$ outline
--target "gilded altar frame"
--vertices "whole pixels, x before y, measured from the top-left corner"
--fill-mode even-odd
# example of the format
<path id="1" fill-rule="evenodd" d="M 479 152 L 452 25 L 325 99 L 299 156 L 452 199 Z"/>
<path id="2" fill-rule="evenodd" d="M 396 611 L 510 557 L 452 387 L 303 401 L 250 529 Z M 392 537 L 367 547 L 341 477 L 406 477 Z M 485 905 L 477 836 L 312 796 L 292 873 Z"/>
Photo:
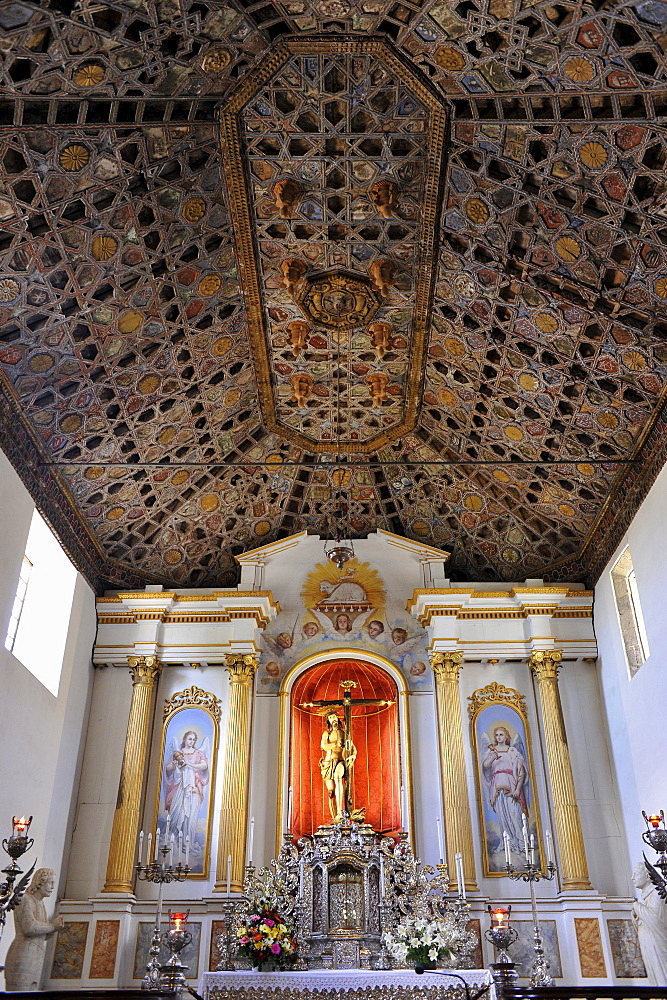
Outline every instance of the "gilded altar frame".
<path id="1" fill-rule="evenodd" d="M 540 820 L 531 746 L 530 733 L 524 696 L 517 691 L 494 682 L 486 687 L 475 691 L 469 698 L 468 712 L 471 730 L 471 741 L 473 753 L 484 877 L 506 877 L 507 873 L 505 867 L 497 862 L 493 865 L 490 857 L 487 818 L 490 808 L 481 762 L 481 748 L 479 744 L 479 721 L 488 709 L 495 709 L 495 713 L 489 711 L 488 716 L 498 713 L 492 728 L 500 725 L 509 726 L 522 737 L 525 749 L 525 760 L 531 796 L 528 808 L 528 827 L 530 833 L 534 830 L 537 848 L 536 862 L 538 869 L 544 871 L 543 841 Z"/>
<path id="2" fill-rule="evenodd" d="M 275 838 L 276 857 L 280 851 L 285 827 L 287 799 L 285 791 L 288 787 L 290 744 L 291 690 L 298 677 L 308 669 L 324 661 L 346 659 L 364 660 L 386 671 L 396 684 L 398 692 L 398 719 L 401 780 L 404 784 L 408 831 L 410 842 L 414 843 L 414 802 L 409 701 L 411 693 L 401 672 L 392 662 L 382 655 L 361 648 L 348 646 L 329 649 L 307 656 L 293 664 L 282 679 L 278 696 L 280 701 L 279 737 L 278 758 L 279 762 Z"/>
<path id="3" fill-rule="evenodd" d="M 221 712 L 221 702 L 216 696 L 194 686 L 175 693 L 164 703 L 158 773 L 152 824 L 151 829 L 155 837 L 160 814 L 160 808 L 164 786 L 164 771 L 166 763 L 167 741 L 174 729 L 173 724 L 182 713 L 188 713 L 181 721 L 181 725 L 196 727 L 198 714 L 202 716 L 199 733 L 205 720 L 206 736 L 210 735 L 210 749 L 206 801 L 206 813 L 204 821 L 204 838 L 202 848 L 202 870 L 190 873 L 187 878 L 196 879 L 205 879 L 209 878 L 210 862 L 211 832 L 213 813 L 216 764 L 219 745 L 219 732 Z M 191 855 L 191 868 L 194 860 Z"/>

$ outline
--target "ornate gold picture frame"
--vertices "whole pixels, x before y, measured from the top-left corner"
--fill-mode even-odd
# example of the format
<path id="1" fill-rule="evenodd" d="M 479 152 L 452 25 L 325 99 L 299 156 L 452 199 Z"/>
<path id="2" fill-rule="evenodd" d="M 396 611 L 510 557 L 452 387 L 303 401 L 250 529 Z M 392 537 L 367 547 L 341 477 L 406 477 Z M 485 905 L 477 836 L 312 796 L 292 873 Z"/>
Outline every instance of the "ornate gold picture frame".
<path id="1" fill-rule="evenodd" d="M 179 843 L 184 855 L 189 836 L 189 854 L 190 878 L 208 878 L 212 813 L 221 706 L 218 697 L 193 686 L 171 696 L 164 706 L 160 758 L 160 766 L 154 814 L 153 829 L 154 838 L 158 830 L 163 838 L 169 821 L 169 835 L 174 837 L 174 864 Z"/>
<path id="2" fill-rule="evenodd" d="M 494 682 L 469 697 L 469 712 L 475 769 L 484 873 L 485 877 L 501 877 L 506 874 L 503 833 L 508 832 L 512 865 L 520 868 L 525 863 L 524 828 L 527 833 L 529 850 L 533 843 L 536 867 L 543 868 L 542 838 L 537 805 L 529 730 L 524 697 L 517 691 Z"/>

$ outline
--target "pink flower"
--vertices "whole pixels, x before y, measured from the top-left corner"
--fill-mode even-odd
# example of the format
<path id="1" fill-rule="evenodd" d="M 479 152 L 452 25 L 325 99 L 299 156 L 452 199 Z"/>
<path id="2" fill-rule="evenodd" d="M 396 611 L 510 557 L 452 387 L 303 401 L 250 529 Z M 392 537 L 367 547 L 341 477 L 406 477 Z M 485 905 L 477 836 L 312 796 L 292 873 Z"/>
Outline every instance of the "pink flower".
<path id="1" fill-rule="evenodd" d="M 250 939 L 246 936 L 244 936 L 239 939 L 239 943 L 243 945 L 248 944 Z"/>
<path id="2" fill-rule="evenodd" d="M 264 922 L 267 926 L 272 927 L 274 926 L 275 922 L 275 921 L 269 918 L 265 918 Z"/>
<path id="3" fill-rule="evenodd" d="M 277 942 L 273 942 L 270 947 L 271 952 L 276 955 L 280 953 L 281 949 L 281 945 Z"/>

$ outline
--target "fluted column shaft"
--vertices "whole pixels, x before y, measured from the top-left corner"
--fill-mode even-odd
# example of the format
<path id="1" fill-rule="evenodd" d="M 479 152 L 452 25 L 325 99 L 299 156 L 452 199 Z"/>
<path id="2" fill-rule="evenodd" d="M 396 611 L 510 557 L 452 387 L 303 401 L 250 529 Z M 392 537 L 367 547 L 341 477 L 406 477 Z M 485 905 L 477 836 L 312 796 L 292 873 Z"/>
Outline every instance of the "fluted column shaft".
<path id="1" fill-rule="evenodd" d="M 153 690 L 161 671 L 159 660 L 154 656 L 128 657 L 128 664 L 132 678 L 133 688 L 116 807 L 113 822 L 104 892 L 133 892 L 133 866 L 137 842 L 142 792 L 146 771 L 146 762 L 149 739 Z"/>
<path id="2" fill-rule="evenodd" d="M 455 854 L 461 852 L 463 859 L 466 889 L 477 890 L 471 816 L 468 793 L 464 749 L 463 730 L 458 681 L 462 660 L 462 652 L 436 652 L 431 655 L 431 664 L 436 680 L 436 699 L 438 723 L 444 820 L 448 869 L 452 880 L 455 872 Z"/>
<path id="3" fill-rule="evenodd" d="M 225 891 L 227 883 L 227 859 L 231 855 L 231 891 L 242 892 L 245 861 L 249 791 L 249 745 L 253 678 L 257 667 L 257 658 L 255 654 L 229 654 L 226 659 L 226 667 L 230 676 L 230 687 L 225 755 L 223 767 L 222 800 L 219 824 L 215 891 Z"/>
<path id="4" fill-rule="evenodd" d="M 553 802 L 555 830 L 559 848 L 562 884 L 564 889 L 576 890 L 590 889 L 585 849 L 579 814 L 558 684 L 558 674 L 562 653 L 558 650 L 534 652 L 530 658 L 529 665 L 537 681 Z"/>

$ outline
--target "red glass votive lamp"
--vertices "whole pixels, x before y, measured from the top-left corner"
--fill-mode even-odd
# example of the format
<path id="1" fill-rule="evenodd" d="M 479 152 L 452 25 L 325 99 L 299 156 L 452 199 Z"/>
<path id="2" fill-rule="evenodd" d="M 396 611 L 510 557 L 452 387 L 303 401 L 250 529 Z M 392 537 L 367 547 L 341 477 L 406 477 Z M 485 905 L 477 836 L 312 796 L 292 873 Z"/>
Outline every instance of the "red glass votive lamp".
<path id="1" fill-rule="evenodd" d="M 10 839 L 14 841 L 22 839 L 27 839 L 30 825 L 33 817 L 31 816 L 27 818 L 23 816 L 19 818 L 14 816 L 12 820 L 12 835 Z"/>
<path id="2" fill-rule="evenodd" d="M 500 907 L 491 910 L 490 914 L 491 920 L 491 925 L 492 929 L 507 929 L 509 925 L 509 917 L 510 915 L 508 910 Z"/>
<path id="3" fill-rule="evenodd" d="M 189 914 L 189 910 L 185 913 L 179 912 L 175 913 L 169 912 L 169 919 L 173 930 L 178 931 L 184 930 Z"/>

